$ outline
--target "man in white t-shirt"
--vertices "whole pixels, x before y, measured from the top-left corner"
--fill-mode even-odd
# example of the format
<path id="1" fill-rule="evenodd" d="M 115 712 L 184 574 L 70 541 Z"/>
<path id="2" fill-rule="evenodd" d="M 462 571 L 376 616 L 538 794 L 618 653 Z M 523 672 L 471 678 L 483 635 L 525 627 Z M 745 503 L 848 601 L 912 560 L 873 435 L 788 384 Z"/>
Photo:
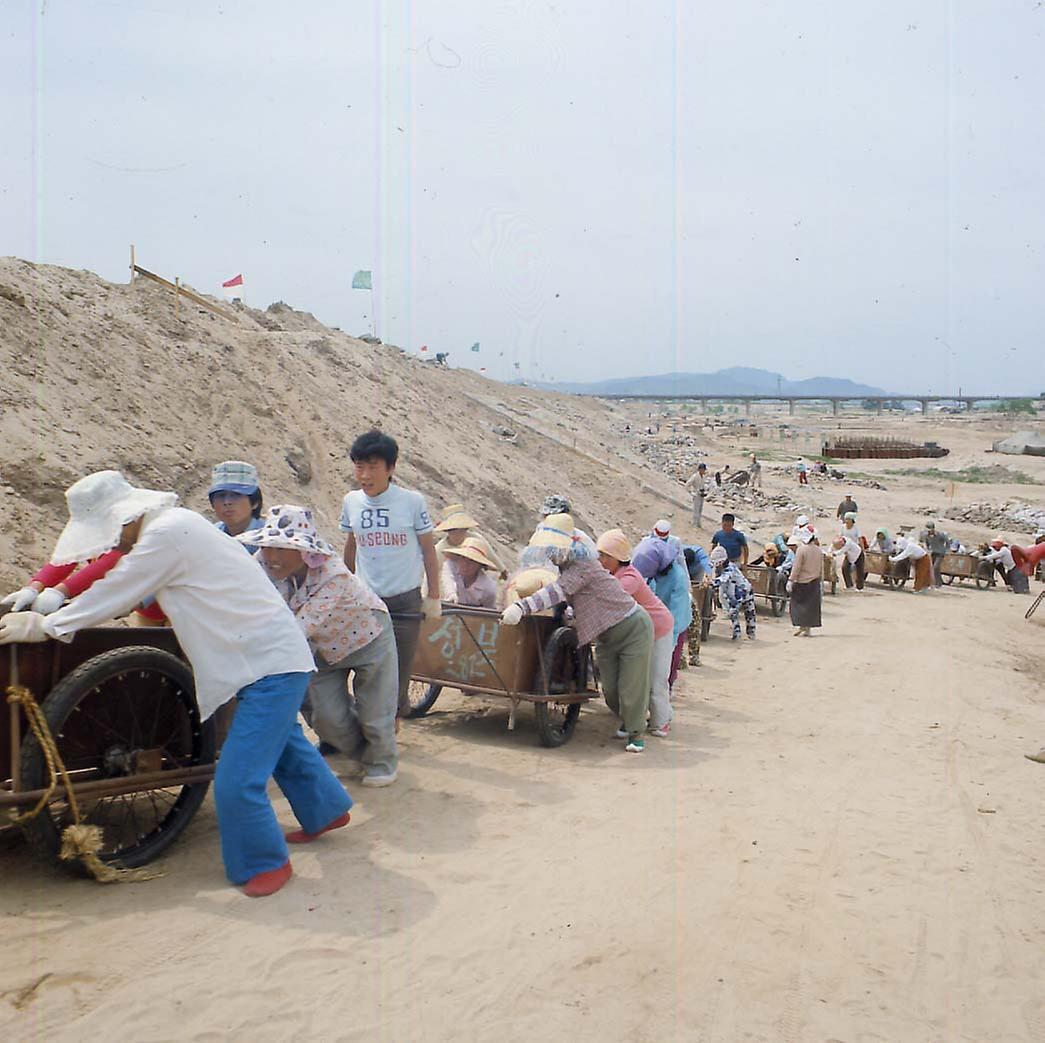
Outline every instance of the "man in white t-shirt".
<path id="1" fill-rule="evenodd" d="M 392 483 L 398 456 L 397 441 L 375 429 L 357 438 L 349 451 L 359 489 L 345 495 L 339 526 L 347 535 L 344 553 L 345 563 L 383 600 L 392 616 L 399 668 L 399 717 L 406 716 L 410 708 L 408 693 L 411 669 L 420 629 L 420 619 L 395 618 L 404 615 L 434 618 L 441 616 L 440 579 L 432 522 L 423 495 Z M 422 598 L 421 587 L 422 571 L 427 579 L 428 598 Z"/>

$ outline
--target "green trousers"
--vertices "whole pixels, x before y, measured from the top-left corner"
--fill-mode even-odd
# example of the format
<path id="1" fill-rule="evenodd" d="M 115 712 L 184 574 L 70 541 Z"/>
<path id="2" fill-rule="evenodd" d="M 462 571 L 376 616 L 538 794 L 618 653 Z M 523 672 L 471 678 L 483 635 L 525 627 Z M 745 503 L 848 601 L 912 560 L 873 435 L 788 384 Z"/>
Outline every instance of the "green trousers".
<path id="1" fill-rule="evenodd" d="M 625 730 L 632 734 L 641 734 L 645 731 L 649 700 L 651 659 L 654 635 L 652 623 L 646 611 L 640 608 L 630 616 L 606 630 L 598 638 L 596 644 L 600 677 L 606 702 L 609 708 L 622 719 Z"/>

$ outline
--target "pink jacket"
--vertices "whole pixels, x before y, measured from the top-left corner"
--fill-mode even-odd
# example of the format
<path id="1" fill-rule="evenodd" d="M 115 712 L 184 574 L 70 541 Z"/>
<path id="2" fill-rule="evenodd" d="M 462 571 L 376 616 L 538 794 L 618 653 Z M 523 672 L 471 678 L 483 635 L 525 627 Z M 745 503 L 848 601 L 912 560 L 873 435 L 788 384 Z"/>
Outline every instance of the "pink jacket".
<path id="1" fill-rule="evenodd" d="M 672 633 L 674 624 L 671 612 L 649 587 L 639 572 L 631 564 L 621 566 L 614 575 L 626 593 L 630 594 L 634 599 L 649 615 L 653 624 L 655 640 Z"/>

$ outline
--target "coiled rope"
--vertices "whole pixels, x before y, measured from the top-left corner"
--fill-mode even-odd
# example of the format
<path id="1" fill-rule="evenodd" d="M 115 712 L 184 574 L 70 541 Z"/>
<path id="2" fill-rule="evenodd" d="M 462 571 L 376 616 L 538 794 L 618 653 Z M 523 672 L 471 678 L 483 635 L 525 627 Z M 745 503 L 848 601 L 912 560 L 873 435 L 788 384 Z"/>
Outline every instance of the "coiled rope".
<path id="1" fill-rule="evenodd" d="M 43 712 L 29 688 L 16 682 L 7 688 L 7 703 L 20 706 L 43 754 L 48 772 L 48 782 L 36 804 L 26 812 L 12 816 L 12 822 L 21 825 L 37 817 L 46 807 L 61 782 L 73 822 L 62 830 L 62 843 L 59 856 L 64 861 L 79 860 L 95 880 L 102 883 L 134 882 L 157 878 L 163 872 L 140 869 L 128 869 L 103 862 L 99 856 L 102 849 L 102 832 L 99 826 L 82 823 L 80 808 L 70 779 Z"/>

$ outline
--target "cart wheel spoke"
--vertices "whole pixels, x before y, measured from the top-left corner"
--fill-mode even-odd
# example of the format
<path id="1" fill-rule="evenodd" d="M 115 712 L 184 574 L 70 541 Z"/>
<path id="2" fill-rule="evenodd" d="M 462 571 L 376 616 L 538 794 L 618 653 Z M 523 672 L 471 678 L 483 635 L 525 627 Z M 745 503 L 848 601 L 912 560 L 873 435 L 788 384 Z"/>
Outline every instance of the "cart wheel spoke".
<path id="1" fill-rule="evenodd" d="M 167 652 L 143 646 L 130 646 L 102 654 L 80 665 L 54 687 L 42 705 L 61 757 L 71 771 L 90 771 L 95 784 L 133 785 L 135 771 L 150 772 L 158 768 L 165 771 L 213 763 L 215 754 L 215 723 L 200 721 L 190 671 L 184 661 Z M 207 781 L 185 785 L 164 786 L 114 794 L 98 793 L 78 797 L 83 821 L 101 828 L 103 836 L 102 858 L 132 867 L 144 864 L 164 850 L 186 826 L 204 798 L 208 785 Z M 61 842 L 61 830 L 73 820 L 64 798 L 54 801 L 24 829 L 37 852 L 55 859 Z M 46 764 L 35 738 L 28 736 L 23 745 L 21 782 L 27 788 L 38 788 L 46 783 Z M 139 754 L 146 752 L 150 755 L 139 762 Z"/>

